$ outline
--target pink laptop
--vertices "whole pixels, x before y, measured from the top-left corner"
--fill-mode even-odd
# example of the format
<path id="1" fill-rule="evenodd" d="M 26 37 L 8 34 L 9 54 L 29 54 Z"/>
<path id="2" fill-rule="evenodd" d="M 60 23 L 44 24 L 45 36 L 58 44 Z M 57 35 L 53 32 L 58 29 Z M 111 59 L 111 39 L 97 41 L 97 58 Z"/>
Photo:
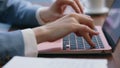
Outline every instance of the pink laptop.
<path id="1" fill-rule="evenodd" d="M 111 9 L 108 14 L 108 17 L 107 17 L 103 26 L 104 27 L 98 26 L 96 26 L 96 30 L 101 34 L 98 35 L 93 37 L 92 40 L 96 45 L 96 47 L 95 48 L 91 48 L 90 46 L 83 37 L 79 37 L 77 36 L 73 33 L 72 33 L 65 37 L 61 39 L 54 42 L 45 42 L 38 45 L 38 48 L 39 54 L 94 54 L 98 53 L 101 54 L 110 53 L 114 51 L 117 45 L 118 39 L 119 41 L 120 33 L 120 0 L 115 0 Z"/>

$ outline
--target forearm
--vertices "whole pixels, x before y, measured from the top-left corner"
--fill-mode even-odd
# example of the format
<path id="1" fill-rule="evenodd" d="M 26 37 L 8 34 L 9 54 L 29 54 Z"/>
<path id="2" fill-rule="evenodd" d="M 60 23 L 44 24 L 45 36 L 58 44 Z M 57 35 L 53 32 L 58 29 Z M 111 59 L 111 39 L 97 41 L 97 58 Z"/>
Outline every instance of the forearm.
<path id="1" fill-rule="evenodd" d="M 10 58 L 12 58 L 14 56 L 22 56 L 33 57 L 37 57 L 38 54 L 37 45 L 34 33 L 33 32 L 31 29 L 24 29 L 26 30 L 21 30 L 10 32 L 0 32 L 0 66 L 2 63 L 2 65 L 6 63 L 6 62 L 10 60 Z"/>
<path id="2" fill-rule="evenodd" d="M 0 18 L 2 22 L 4 22 L 14 25 L 18 27 L 35 27 L 40 25 L 37 20 L 36 17 L 36 13 L 38 9 L 39 7 L 40 9 L 40 6 L 34 5 L 31 4 L 31 3 L 21 0 L 17 0 L 11 1 L 13 0 L 8 0 L 7 4 L 5 5 L 7 5 L 6 10 L 3 11 L 1 15 L 0 13 Z"/>
<path id="3" fill-rule="evenodd" d="M 16 55 L 20 56 L 24 56 L 24 43 L 21 31 L 16 31 L 12 32 L 0 32 L 0 63 L 4 63 L 3 64 L 5 63 L 11 58 Z"/>

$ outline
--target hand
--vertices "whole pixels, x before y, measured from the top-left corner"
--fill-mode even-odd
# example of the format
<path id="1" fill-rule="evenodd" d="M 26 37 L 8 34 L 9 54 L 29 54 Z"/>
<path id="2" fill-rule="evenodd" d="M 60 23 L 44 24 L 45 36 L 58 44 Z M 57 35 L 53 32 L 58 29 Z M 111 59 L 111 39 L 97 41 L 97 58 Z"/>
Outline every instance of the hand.
<path id="1" fill-rule="evenodd" d="M 93 20 L 88 16 L 81 14 L 71 14 L 66 16 L 65 16 L 51 23 L 44 25 L 40 27 L 34 28 L 33 30 L 35 33 L 38 44 L 39 43 L 47 41 L 51 42 L 59 39 L 67 35 L 72 32 L 78 33 L 85 38 L 85 39 L 93 48 L 95 45 L 92 41 L 90 37 L 90 35 L 98 35 L 98 32 L 94 31 L 93 28 L 94 30 Z"/>
<path id="2" fill-rule="evenodd" d="M 41 11 L 40 14 L 41 19 L 45 22 L 44 24 L 48 23 L 49 22 L 55 21 L 55 20 L 64 16 L 64 14 L 63 14 L 65 10 L 68 5 L 72 7 L 75 11 L 75 12 L 79 13 L 83 13 L 83 9 L 79 1 L 80 0 L 56 0 L 56 2 L 50 7 L 46 9 Z"/>

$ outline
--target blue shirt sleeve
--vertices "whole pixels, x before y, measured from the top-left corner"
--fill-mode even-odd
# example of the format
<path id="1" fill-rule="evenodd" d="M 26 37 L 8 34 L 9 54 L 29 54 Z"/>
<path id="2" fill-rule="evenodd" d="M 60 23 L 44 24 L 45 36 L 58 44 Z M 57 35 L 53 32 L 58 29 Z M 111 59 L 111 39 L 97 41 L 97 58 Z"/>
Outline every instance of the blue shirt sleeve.
<path id="1" fill-rule="evenodd" d="M 9 59 L 10 61 L 10 57 L 11 58 L 14 56 L 24 56 L 24 43 L 21 31 L 19 29 L 18 31 L 8 32 L 0 32 L 0 65 L 1 65 L 5 64 Z"/>
<path id="2" fill-rule="evenodd" d="M 38 23 L 35 15 L 38 8 L 40 8 L 40 6 L 34 5 L 32 5 L 32 4 L 22 0 L 0 0 L 0 22 L 1 22 L 13 25 L 17 27 L 26 27 L 24 28 L 28 27 L 31 28 L 29 27 L 34 27 L 39 26 L 39 23 Z M 19 56 L 24 56 L 24 42 L 23 37 L 21 31 L 17 30 L 19 31 L 5 32 L 1 32 L 0 30 L 0 65 L 3 64 L 5 64 L 8 60 L 14 56 L 18 55 Z M 1 8 L 2 7 L 4 8 Z"/>
<path id="3" fill-rule="evenodd" d="M 3 10 L 0 14 L 0 21 L 3 22 L 14 25 L 15 26 L 24 28 L 22 27 L 30 27 L 28 28 L 33 27 L 39 26 L 39 24 L 36 18 L 36 12 L 39 7 L 40 9 L 40 6 L 31 4 L 32 3 L 27 2 L 23 0 L 8 0 L 6 4 L 5 2 L 5 6 L 6 6 L 4 10 L 4 12 Z"/>

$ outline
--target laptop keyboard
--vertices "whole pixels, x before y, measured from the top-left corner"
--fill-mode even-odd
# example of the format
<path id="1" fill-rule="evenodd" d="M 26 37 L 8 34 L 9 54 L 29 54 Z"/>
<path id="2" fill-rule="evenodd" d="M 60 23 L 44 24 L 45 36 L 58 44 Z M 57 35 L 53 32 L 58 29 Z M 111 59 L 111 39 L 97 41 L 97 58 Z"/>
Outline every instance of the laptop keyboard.
<path id="1" fill-rule="evenodd" d="M 70 50 L 83 49 L 91 49 L 90 45 L 89 45 L 83 37 L 79 37 L 77 36 L 73 33 L 72 33 L 67 36 L 63 38 L 63 50 L 66 50 L 68 47 Z M 100 48 L 104 48 L 103 44 L 98 34 L 97 36 L 93 36 L 92 41 L 96 44 L 95 48 L 98 49 Z"/>

